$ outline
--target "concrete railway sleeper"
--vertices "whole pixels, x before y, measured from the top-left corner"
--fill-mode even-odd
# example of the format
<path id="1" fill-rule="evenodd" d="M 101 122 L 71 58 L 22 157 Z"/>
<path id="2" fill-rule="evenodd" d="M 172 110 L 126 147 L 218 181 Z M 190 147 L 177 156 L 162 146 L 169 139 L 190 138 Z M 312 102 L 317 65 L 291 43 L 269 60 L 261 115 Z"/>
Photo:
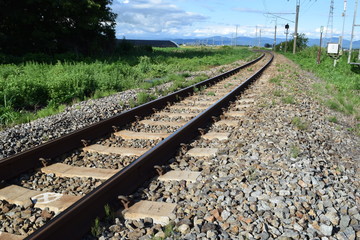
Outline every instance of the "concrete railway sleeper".
<path id="1" fill-rule="evenodd" d="M 105 205 L 116 201 L 118 195 L 129 195 L 155 175 L 154 165 L 166 165 L 176 152 L 191 158 L 208 158 L 217 154 L 219 150 L 211 146 L 187 149 L 186 143 L 199 135 L 208 141 L 215 139 L 227 139 L 232 126 L 236 126 L 245 114 L 244 109 L 251 106 L 253 98 L 241 99 L 239 96 L 244 89 L 262 73 L 274 57 L 267 53 L 254 61 L 239 68 L 154 101 L 138 107 L 113 118 L 48 143 L 25 152 L 0 161 L 1 178 L 5 184 L 0 190 L 0 197 L 3 207 L 11 208 L 10 204 L 17 204 L 25 211 L 32 209 L 42 216 L 44 220 L 34 225 L 40 228 L 26 238 L 31 239 L 53 239 L 78 238 L 88 232 L 94 219 L 103 215 Z M 176 208 L 176 204 L 169 204 L 163 207 L 160 203 L 147 201 L 135 203 L 124 215 L 125 218 L 137 218 L 144 208 L 158 210 L 158 215 L 145 213 L 157 223 L 166 224 L 168 217 Z M 158 179 L 162 181 L 177 180 L 195 181 L 201 173 L 196 171 L 170 171 L 163 174 Z M 211 122 L 219 131 L 205 133 Z M 247 68 L 251 63 L 251 68 L 258 69 L 255 73 Z M 5 233 L 0 235 L 0 239 L 10 237 Z M 235 107 L 230 111 L 226 111 L 229 105 Z M 26 232 L 22 229 L 25 234 L 19 238 L 26 237 Z M 24 173 L 19 178 L 19 171 Z M 175 104 L 176 100 L 182 100 Z M 115 133 L 109 133 L 114 129 Z"/>

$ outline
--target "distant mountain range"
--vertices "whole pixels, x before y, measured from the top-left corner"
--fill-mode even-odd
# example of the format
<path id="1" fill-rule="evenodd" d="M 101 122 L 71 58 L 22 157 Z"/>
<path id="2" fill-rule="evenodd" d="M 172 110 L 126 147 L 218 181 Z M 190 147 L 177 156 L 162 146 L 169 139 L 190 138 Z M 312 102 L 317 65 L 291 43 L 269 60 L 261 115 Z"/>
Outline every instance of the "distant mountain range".
<path id="1" fill-rule="evenodd" d="M 259 39 L 255 38 L 247 37 L 240 37 L 236 38 L 232 38 L 217 36 L 213 36 L 215 37 L 204 38 L 182 39 L 170 39 L 173 41 L 177 43 L 177 44 L 196 45 L 236 45 L 234 44 L 241 45 L 249 46 L 258 45 Z M 260 45 L 263 47 L 266 43 L 272 45 L 275 39 L 271 38 L 262 37 Z M 319 39 L 308 39 L 308 46 L 319 45 Z M 350 46 L 350 41 L 345 39 L 343 42 L 343 46 L 348 49 Z M 360 41 L 353 41 L 353 48 L 360 48 Z M 277 45 L 281 42 L 285 42 L 285 38 L 277 38 Z M 333 38 L 331 42 L 338 42 L 338 39 Z M 325 43 L 329 42 L 329 39 L 322 39 Z"/>

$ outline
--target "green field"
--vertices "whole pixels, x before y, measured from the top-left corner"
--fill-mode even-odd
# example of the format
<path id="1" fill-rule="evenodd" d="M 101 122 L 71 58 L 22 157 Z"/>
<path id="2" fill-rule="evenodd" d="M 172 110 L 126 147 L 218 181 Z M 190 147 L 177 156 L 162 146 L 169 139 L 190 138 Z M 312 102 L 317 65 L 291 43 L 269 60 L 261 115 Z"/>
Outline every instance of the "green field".
<path id="1" fill-rule="evenodd" d="M 64 60 L 49 64 L 40 62 L 28 61 L 16 64 L 0 64 L 0 125 L 5 126 L 25 122 L 61 111 L 65 104 L 69 104 L 90 98 L 96 98 L 132 88 L 148 88 L 157 84 L 176 80 L 178 87 L 183 87 L 182 83 L 189 72 L 203 70 L 216 66 L 227 64 L 241 59 L 248 60 L 255 58 L 256 54 L 247 49 L 243 48 L 219 47 L 221 48 L 181 48 L 163 49 L 157 48 L 152 51 L 146 48 L 106 59 L 85 59 L 74 61 L 68 61 Z"/>
<path id="2" fill-rule="evenodd" d="M 344 54 L 339 60 L 335 68 L 333 65 L 334 61 L 330 57 L 325 54 L 325 50 L 322 51 L 323 53 L 321 57 L 321 64 L 316 64 L 316 62 L 318 47 L 310 47 L 295 55 L 288 53 L 286 56 L 296 62 L 304 69 L 313 72 L 318 77 L 325 81 L 322 83 L 314 83 L 312 87 L 314 92 L 325 105 L 334 110 L 353 117 L 356 122 L 360 122 L 360 66 L 347 64 L 348 55 Z M 356 123 L 355 130 L 360 132 L 360 124 Z M 354 58 L 357 58 L 357 54 L 355 54 Z"/>

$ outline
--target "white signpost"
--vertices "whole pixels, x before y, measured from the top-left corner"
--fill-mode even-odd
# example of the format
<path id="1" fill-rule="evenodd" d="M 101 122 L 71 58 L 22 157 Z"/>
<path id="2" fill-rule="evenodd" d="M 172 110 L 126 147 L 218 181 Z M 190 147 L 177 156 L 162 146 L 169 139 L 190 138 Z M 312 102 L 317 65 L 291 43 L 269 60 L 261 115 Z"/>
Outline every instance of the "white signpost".
<path id="1" fill-rule="evenodd" d="M 334 59 L 334 67 L 336 66 L 337 60 L 341 57 L 342 53 L 342 51 L 340 49 L 340 44 L 336 43 L 328 43 L 327 46 L 327 53 L 330 57 Z"/>
<path id="2" fill-rule="evenodd" d="M 337 55 L 339 54 L 339 44 L 335 43 L 328 43 L 327 48 L 327 52 L 328 54 Z"/>

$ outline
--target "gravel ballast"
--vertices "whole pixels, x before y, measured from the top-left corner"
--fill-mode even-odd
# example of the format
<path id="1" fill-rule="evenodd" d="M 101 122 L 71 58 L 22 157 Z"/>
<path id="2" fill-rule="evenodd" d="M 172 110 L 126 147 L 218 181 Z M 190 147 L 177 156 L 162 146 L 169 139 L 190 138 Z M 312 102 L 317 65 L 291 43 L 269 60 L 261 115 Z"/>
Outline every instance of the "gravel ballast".
<path id="1" fill-rule="evenodd" d="M 228 141 L 212 141 L 197 139 L 190 143 L 189 147 L 215 147 L 220 150 L 213 158 L 197 158 L 185 156 L 177 156 L 169 162 L 169 169 L 201 171 L 201 178 L 195 183 L 180 181 L 161 182 L 155 177 L 149 184 L 132 195 L 135 201 L 143 200 L 176 203 L 175 216 L 167 227 L 152 223 L 151 219 L 136 220 L 124 220 L 119 216 L 112 222 L 103 223 L 103 231 L 99 239 L 183 239 L 360 239 L 360 173 L 359 169 L 360 161 L 359 137 L 347 129 L 347 117 L 338 116 L 340 120 L 338 124 L 328 121 L 328 116 L 337 114 L 328 110 L 308 96 L 307 84 L 313 80 L 311 75 L 301 71 L 298 67 L 279 55 L 274 63 L 245 95 L 251 94 L 255 100 L 254 107 L 245 109 L 246 115 L 239 126 L 233 130 Z M 281 80 L 285 85 L 268 82 L 278 73 L 279 67 L 287 69 Z M 284 101 L 284 95 L 280 96 L 276 91 L 282 91 L 292 97 L 293 101 Z M 218 127 L 211 127 L 210 131 L 223 131 Z M 293 78 L 294 71 L 302 73 Z"/>

